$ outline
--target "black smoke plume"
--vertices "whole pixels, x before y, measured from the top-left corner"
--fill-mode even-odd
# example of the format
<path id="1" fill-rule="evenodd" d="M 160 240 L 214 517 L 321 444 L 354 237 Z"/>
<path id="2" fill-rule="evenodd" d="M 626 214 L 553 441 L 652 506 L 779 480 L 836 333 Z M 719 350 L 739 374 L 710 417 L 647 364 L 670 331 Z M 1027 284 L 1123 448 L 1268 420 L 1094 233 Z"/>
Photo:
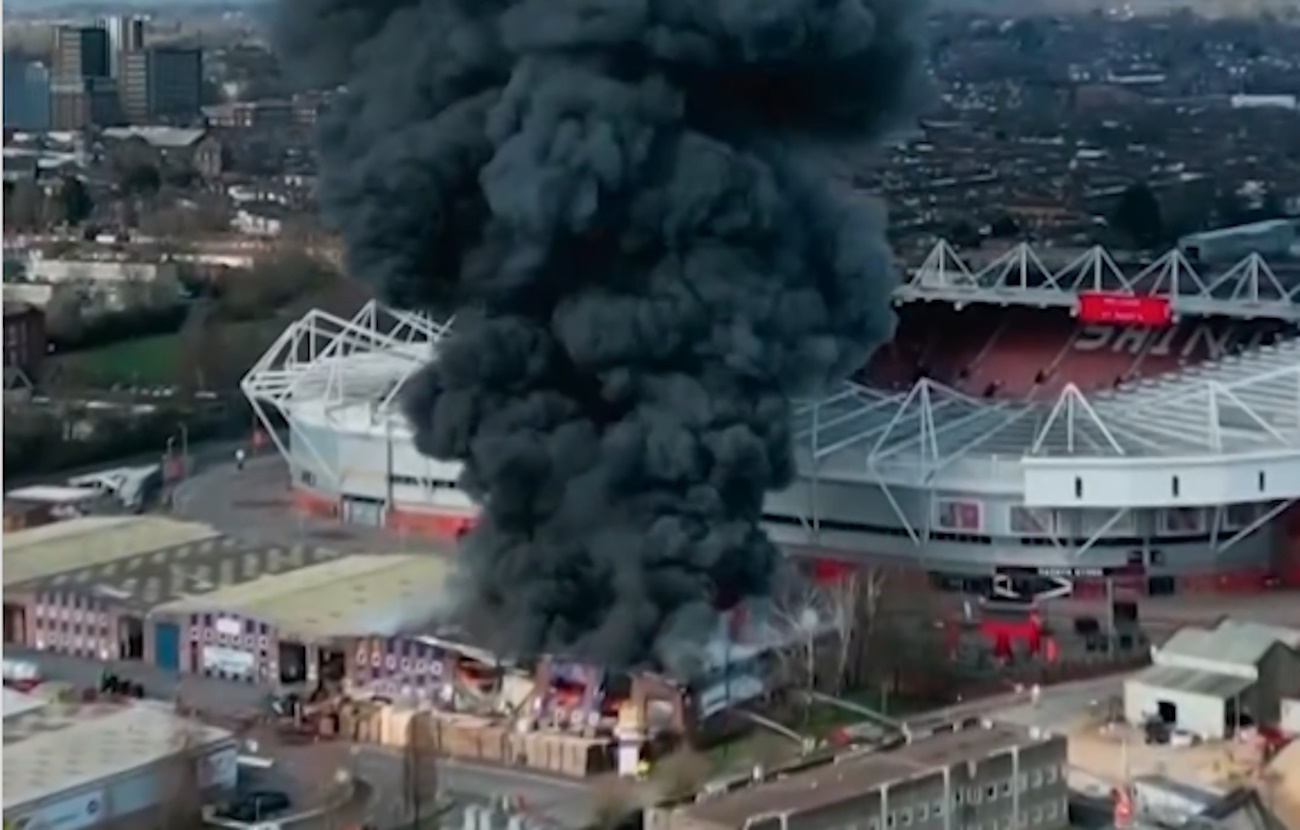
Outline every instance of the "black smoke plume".
<path id="1" fill-rule="evenodd" d="M 500 646 L 524 655 L 555 648 L 616 664 L 647 662 L 666 627 L 694 611 L 769 592 L 778 555 L 760 527 L 764 493 L 785 486 L 793 476 L 791 398 L 815 393 L 853 370 L 891 333 L 893 272 L 880 206 L 853 193 L 832 175 L 836 160 L 903 124 L 920 96 L 917 0 L 280 0 L 278 42 L 286 58 L 320 83 L 345 85 L 321 130 L 321 205 L 343 236 L 353 272 L 380 285 L 389 300 L 407 307 L 457 311 L 455 332 L 409 386 L 404 406 L 422 454 L 465 462 L 463 485 L 483 503 L 483 519 L 464 543 L 467 608 L 490 623 Z"/>

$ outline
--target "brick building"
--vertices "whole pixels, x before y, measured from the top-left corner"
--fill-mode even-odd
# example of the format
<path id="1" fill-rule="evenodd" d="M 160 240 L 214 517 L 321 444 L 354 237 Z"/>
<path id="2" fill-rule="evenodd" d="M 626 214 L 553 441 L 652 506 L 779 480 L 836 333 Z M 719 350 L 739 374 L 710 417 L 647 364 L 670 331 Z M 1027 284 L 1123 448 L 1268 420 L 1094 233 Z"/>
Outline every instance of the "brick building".
<path id="1" fill-rule="evenodd" d="M 9 388 L 13 377 L 18 374 L 32 384 L 38 379 L 47 351 L 45 316 L 43 310 L 28 304 L 15 302 L 3 304 L 3 339 L 4 343 L 3 364 L 5 387 Z"/>
<path id="2" fill-rule="evenodd" d="M 897 749 L 851 755 L 787 772 L 778 770 L 758 781 L 745 781 L 682 803 L 647 810 L 646 830 L 768 830 L 891 830 L 910 827 L 919 830 L 994 830 L 1015 827 L 1025 830 L 1063 830 L 1069 826 L 1067 741 L 1064 737 L 1007 725 L 977 725 L 915 737 Z"/>

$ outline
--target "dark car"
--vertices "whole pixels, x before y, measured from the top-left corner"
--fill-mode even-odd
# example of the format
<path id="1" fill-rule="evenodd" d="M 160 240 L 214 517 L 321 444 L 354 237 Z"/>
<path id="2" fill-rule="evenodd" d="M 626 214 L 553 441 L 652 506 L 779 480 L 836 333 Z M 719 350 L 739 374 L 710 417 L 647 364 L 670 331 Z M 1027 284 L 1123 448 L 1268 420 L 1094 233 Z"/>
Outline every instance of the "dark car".
<path id="1" fill-rule="evenodd" d="M 292 803 L 287 794 L 277 791 L 255 791 L 244 794 L 219 812 L 217 817 L 243 823 L 253 823 L 265 820 L 288 810 Z"/>

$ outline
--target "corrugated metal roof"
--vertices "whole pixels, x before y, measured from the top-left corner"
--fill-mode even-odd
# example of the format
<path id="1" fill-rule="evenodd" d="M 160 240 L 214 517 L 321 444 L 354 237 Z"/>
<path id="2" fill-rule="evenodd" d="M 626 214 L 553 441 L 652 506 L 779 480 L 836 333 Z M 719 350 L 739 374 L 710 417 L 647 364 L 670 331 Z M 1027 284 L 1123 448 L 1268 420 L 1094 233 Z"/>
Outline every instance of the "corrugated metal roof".
<path id="1" fill-rule="evenodd" d="M 453 567 L 451 561 L 430 555 L 354 555 L 159 605 L 156 611 L 170 613 L 227 612 L 267 621 L 286 634 L 309 640 L 325 640 L 333 637 L 375 635 L 392 636 L 429 621 L 446 603 L 442 588 Z"/>
<path id="2" fill-rule="evenodd" d="M 151 125 L 145 126 L 111 127 L 103 130 L 103 136 L 108 139 L 120 141 L 137 138 L 142 140 L 152 147 L 173 149 L 188 147 L 196 143 L 206 135 L 207 131 L 201 128 L 183 128 Z"/>
<path id="3" fill-rule="evenodd" d="M 287 572 L 338 558 L 341 554 L 330 549 L 303 545 L 281 546 L 249 546 L 229 537 L 218 537 L 133 556 L 32 581 L 23 587 L 29 591 L 54 591 L 108 598 L 124 610 L 145 615 L 162 604 L 256 580 L 264 576 Z"/>
<path id="4" fill-rule="evenodd" d="M 1182 657 L 1214 662 L 1223 665 L 1255 668 L 1271 648 L 1281 644 L 1293 649 L 1300 647 L 1300 631 L 1279 626 L 1268 625 L 1247 621 L 1225 620 L 1215 629 L 1184 628 L 1180 630 L 1157 651 L 1156 658 L 1176 659 Z"/>
<path id="5" fill-rule="evenodd" d="M 6 817 L 14 809 L 99 780 L 153 764 L 182 750 L 182 742 L 193 752 L 233 738 L 227 731 L 182 719 L 161 704 L 150 702 L 51 704 L 3 722 L 5 767 L 3 802 Z"/>
<path id="6" fill-rule="evenodd" d="M 5 535 L 3 558 L 4 565 L 3 584 L 6 589 L 28 582 L 71 571 L 94 567 L 147 553 L 218 537 L 218 532 L 206 525 L 153 516 L 86 517 Z"/>
<path id="7" fill-rule="evenodd" d="M 1252 685 L 1252 681 L 1246 678 L 1173 666 L 1156 665 L 1149 667 L 1131 678 L 1129 682 L 1135 682 L 1152 688 L 1165 689 L 1226 700 L 1239 694 Z"/>
<path id="8" fill-rule="evenodd" d="M 1295 650 L 1300 651 L 1300 629 L 1258 622 L 1251 620 L 1240 620 L 1228 619 L 1221 623 L 1218 630 L 1248 638 L 1267 638 L 1275 642 L 1280 642 Z"/>

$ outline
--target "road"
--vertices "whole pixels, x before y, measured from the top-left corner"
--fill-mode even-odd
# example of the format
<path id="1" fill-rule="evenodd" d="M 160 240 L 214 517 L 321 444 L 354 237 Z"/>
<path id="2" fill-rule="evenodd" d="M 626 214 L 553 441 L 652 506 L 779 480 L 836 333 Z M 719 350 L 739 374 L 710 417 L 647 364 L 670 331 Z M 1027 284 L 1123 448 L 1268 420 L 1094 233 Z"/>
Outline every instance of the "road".
<path id="1" fill-rule="evenodd" d="M 62 484 L 72 477 L 118 467 L 137 466 L 158 463 L 167 447 L 160 444 L 156 452 L 137 454 L 107 461 L 97 464 L 49 473 L 17 477 L 4 483 L 6 490 L 38 484 Z M 192 443 L 189 447 L 191 470 L 201 471 L 230 462 L 236 449 L 247 441 L 215 440 Z M 174 447 L 179 454 L 180 446 Z"/>
<path id="2" fill-rule="evenodd" d="M 222 532 L 254 543 L 277 544 L 288 542 L 315 544 L 350 553 L 394 553 L 408 551 L 424 551 L 454 555 L 456 546 L 449 541 L 405 534 L 301 514 L 294 511 L 290 497 L 287 465 L 273 450 L 250 460 L 241 471 L 230 463 L 214 464 L 176 485 L 172 501 L 172 514 L 180 518 L 203 522 Z"/>
<path id="3" fill-rule="evenodd" d="M 911 730 L 922 731 L 940 723 L 971 718 L 984 718 L 1029 727 L 1056 729 L 1094 707 L 1122 693 L 1124 675 L 1109 676 L 1042 687 L 1036 702 L 1030 689 L 985 698 L 919 715 L 904 721 Z"/>

